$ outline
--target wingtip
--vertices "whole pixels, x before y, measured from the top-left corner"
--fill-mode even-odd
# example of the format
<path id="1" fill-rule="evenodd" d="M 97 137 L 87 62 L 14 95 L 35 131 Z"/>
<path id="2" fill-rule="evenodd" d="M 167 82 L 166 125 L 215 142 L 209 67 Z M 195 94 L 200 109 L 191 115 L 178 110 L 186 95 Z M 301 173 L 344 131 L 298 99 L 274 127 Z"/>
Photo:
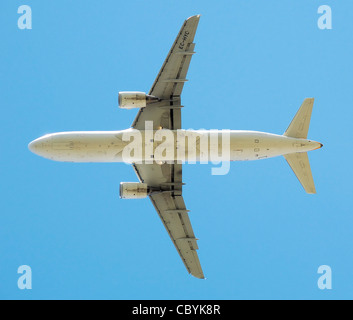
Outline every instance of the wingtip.
<path id="1" fill-rule="evenodd" d="M 198 279 L 202 279 L 205 280 L 206 279 L 203 273 L 199 274 L 194 274 L 190 272 L 190 274 L 194 277 Z"/>
<path id="2" fill-rule="evenodd" d="M 186 20 L 195 19 L 199 19 L 201 16 L 201 14 L 197 14 L 199 15 L 194 15 L 186 19 Z"/>

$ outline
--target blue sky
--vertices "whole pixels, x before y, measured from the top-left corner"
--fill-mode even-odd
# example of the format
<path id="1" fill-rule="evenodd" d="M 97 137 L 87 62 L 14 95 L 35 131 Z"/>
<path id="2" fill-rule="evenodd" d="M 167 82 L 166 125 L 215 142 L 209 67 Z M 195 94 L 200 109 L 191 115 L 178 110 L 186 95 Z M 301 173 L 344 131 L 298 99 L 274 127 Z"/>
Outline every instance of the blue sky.
<path id="1" fill-rule="evenodd" d="M 216 1 L 82 1 L 5 0 L 0 4 L 1 64 L 0 91 L 1 129 L 0 299 L 344 299 L 353 298 L 352 175 L 352 145 L 353 2 L 348 0 Z M 183 128 L 244 129 L 283 133 L 305 97 L 316 97 L 309 134 L 310 138 L 324 143 L 324 148 L 309 154 L 318 195 L 307 195 L 282 157 L 260 161 L 232 163 L 230 173 L 224 176 L 211 176 L 211 165 L 185 165 L 183 173 L 185 182 L 184 196 L 196 236 L 200 239 L 198 252 L 207 280 L 199 280 L 188 275 L 149 199 L 135 201 L 119 199 L 118 190 L 120 181 L 137 181 L 133 169 L 124 164 L 86 164 L 53 162 L 32 154 L 26 147 L 30 141 L 46 133 L 76 130 L 120 130 L 130 126 L 136 114 L 136 110 L 126 111 L 118 108 L 118 91 L 148 91 L 184 19 L 195 14 L 202 14 L 195 40 L 197 54 L 193 57 L 183 95 Z M 322 5 L 331 5 L 333 18 L 333 30 L 319 30 L 317 9 Z M 320 265 L 329 265 L 332 270 L 333 290 L 319 290 L 317 269 Z M 24 3 L 32 7 L 32 30 L 19 30 L 17 8 Z M 19 290 L 17 285 L 19 265 L 29 265 L 32 269 L 32 290 Z"/>

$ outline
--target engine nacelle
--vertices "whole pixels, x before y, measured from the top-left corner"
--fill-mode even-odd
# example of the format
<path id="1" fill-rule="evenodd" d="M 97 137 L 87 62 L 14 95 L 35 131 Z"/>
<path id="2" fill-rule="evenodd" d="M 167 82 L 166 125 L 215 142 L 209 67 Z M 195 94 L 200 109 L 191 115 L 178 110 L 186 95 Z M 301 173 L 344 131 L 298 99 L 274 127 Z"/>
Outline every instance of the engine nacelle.
<path id="1" fill-rule="evenodd" d="M 148 188 L 146 183 L 123 182 L 122 182 L 120 184 L 120 198 L 125 199 L 139 199 L 146 198 L 148 195 Z"/>
<path id="2" fill-rule="evenodd" d="M 119 107 L 123 109 L 143 108 L 147 106 L 150 102 L 151 103 L 158 101 L 158 98 L 145 94 L 147 93 L 141 92 L 119 92 Z"/>

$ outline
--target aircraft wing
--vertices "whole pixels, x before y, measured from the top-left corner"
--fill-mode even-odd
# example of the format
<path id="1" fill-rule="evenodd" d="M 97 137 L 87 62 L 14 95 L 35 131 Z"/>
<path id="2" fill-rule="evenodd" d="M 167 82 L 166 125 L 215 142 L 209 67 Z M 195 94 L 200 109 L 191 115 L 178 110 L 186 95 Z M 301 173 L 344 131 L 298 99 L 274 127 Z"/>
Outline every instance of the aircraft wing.
<path id="1" fill-rule="evenodd" d="M 182 164 L 167 164 L 159 165 L 155 163 L 153 164 L 134 164 L 133 167 L 140 181 L 148 184 L 148 186 L 161 190 L 155 193 L 150 194 L 149 196 L 157 212 L 180 256 L 185 266 L 189 273 L 198 278 L 203 279 L 204 277 L 196 249 L 198 249 L 197 240 L 195 237 L 184 201 L 182 195 Z"/>
<path id="2" fill-rule="evenodd" d="M 200 264 L 197 252 L 198 247 L 185 204 L 182 195 L 182 165 L 175 163 L 171 164 L 167 163 L 161 165 L 155 163 L 151 164 L 133 164 L 134 169 L 140 181 L 145 183 L 150 187 L 158 191 L 150 194 L 149 196 L 183 262 L 189 273 L 198 278 L 204 278 L 203 272 Z M 159 73 L 151 88 L 149 95 L 153 95 L 161 100 L 140 109 L 131 127 L 141 130 L 145 130 L 145 121 L 153 121 L 153 129 L 155 130 L 163 128 L 173 130 L 181 129 L 181 102 L 180 98 L 195 45 L 193 42 L 200 16 L 196 15 L 186 20 L 177 36 Z"/>
<path id="3" fill-rule="evenodd" d="M 192 55 L 195 53 L 194 50 L 195 45 L 193 42 L 200 16 L 196 15 L 187 19 L 181 28 L 149 92 L 149 94 L 160 99 L 161 101 L 140 109 L 132 125 L 136 129 L 145 129 L 145 121 L 153 121 L 154 130 L 160 127 L 173 130 L 181 128 L 181 118 L 180 111 L 181 105 L 180 96 L 182 92 L 184 84 L 187 80 L 186 77 Z"/>

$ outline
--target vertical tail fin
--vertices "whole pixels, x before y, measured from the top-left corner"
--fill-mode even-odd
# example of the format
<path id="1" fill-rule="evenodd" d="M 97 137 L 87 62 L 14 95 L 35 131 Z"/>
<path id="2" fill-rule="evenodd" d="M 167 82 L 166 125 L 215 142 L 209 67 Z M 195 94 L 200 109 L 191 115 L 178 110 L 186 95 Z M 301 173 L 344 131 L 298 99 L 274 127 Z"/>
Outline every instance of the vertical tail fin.
<path id="1" fill-rule="evenodd" d="M 301 138 L 305 139 L 307 138 L 311 115 L 314 102 L 314 98 L 306 98 L 300 108 L 287 129 L 284 134 L 284 136 L 292 137 L 297 138 Z"/>

